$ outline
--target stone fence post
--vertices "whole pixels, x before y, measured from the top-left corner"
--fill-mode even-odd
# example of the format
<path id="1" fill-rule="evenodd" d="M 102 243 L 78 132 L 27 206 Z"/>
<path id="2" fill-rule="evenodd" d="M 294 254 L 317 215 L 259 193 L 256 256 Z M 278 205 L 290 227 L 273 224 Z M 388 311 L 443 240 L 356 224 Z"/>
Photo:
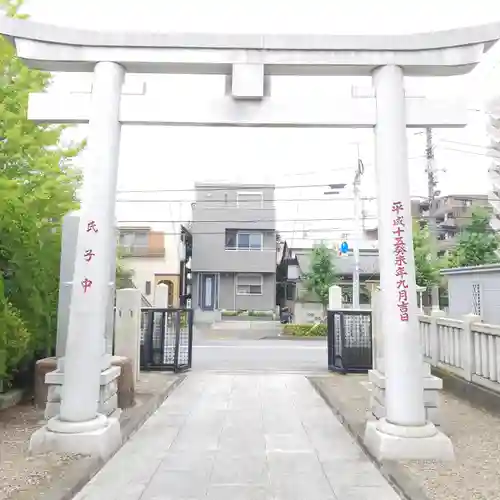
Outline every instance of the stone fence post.
<path id="1" fill-rule="evenodd" d="M 129 358 L 132 362 L 134 381 L 138 381 L 140 370 L 141 319 L 141 292 L 137 289 L 123 289 L 116 292 L 115 332 L 115 355 Z"/>
<path id="2" fill-rule="evenodd" d="M 461 348 L 464 367 L 463 372 L 464 378 L 471 382 L 474 371 L 475 358 L 474 360 L 474 342 L 471 325 L 480 321 L 480 316 L 472 314 L 463 315 L 463 331 L 461 344 Z"/>
<path id="3" fill-rule="evenodd" d="M 439 331 L 437 322 L 438 318 L 444 317 L 444 312 L 437 310 L 433 310 L 429 316 L 431 321 L 429 326 L 430 332 L 430 358 L 432 366 L 438 366 L 440 356 L 439 352 L 440 348 Z"/>

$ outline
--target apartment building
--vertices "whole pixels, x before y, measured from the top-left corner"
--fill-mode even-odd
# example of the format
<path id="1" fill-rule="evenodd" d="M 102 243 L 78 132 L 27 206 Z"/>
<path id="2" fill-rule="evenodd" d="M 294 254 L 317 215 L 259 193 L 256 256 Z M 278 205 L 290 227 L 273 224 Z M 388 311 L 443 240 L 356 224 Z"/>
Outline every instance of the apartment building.
<path id="1" fill-rule="evenodd" d="M 205 318 L 209 320 L 218 319 L 222 310 L 234 310 L 263 311 L 273 310 L 275 306 L 276 276 L 276 228 L 274 194 L 275 186 L 266 184 L 217 184 L 195 183 L 196 201 L 193 205 L 192 223 L 193 251 L 192 260 L 193 306 L 197 311 L 195 316 L 199 320 Z"/>
<path id="2" fill-rule="evenodd" d="M 132 281 L 150 303 L 154 305 L 154 294 L 157 285 L 161 283 L 168 285 L 169 289 L 168 300 L 168 307 L 177 307 L 184 306 L 190 293 L 190 274 L 189 263 L 191 255 L 191 236 L 189 230 L 183 227 L 175 231 L 160 231 L 154 230 L 150 227 L 140 226 L 123 226 L 119 226 L 119 252 L 125 267 L 133 272 Z"/>
<path id="3" fill-rule="evenodd" d="M 487 195 L 451 195 L 440 197 L 435 199 L 434 206 L 434 215 L 436 219 L 438 233 L 437 234 L 437 243 L 438 255 L 442 256 L 457 244 L 457 239 L 461 230 L 470 223 L 472 214 L 476 209 L 481 208 L 489 211 L 488 199 Z M 428 201 L 412 200 L 412 216 L 421 221 L 421 225 L 426 225 L 430 214 Z"/>

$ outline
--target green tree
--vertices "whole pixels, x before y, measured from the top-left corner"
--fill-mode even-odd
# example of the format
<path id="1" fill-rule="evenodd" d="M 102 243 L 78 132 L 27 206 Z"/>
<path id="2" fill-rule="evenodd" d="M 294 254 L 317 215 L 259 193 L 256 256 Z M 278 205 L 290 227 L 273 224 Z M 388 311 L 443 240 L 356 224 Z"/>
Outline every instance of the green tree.
<path id="1" fill-rule="evenodd" d="M 50 83 L 50 74 L 29 69 L 16 57 L 13 47 L 4 39 L 0 38 L 0 270 L 4 285 L 1 298 L 4 302 L 0 306 L 0 323 L 9 322 L 28 334 L 25 358 L 31 358 L 37 353 L 44 354 L 52 348 L 55 338 L 62 217 L 68 212 L 78 208 L 76 193 L 80 176 L 72 161 L 84 144 L 70 144 L 62 147 L 62 135 L 67 127 L 33 123 L 27 119 L 28 97 L 30 93 L 44 91 Z M 0 0 L 8 15 L 15 16 L 23 1 Z M 13 339 L 8 334 L 0 344 L 0 359 L 10 351 L 8 345 Z M 8 378 L 7 374 L 3 375 L 0 366 L 0 378 Z"/>
<path id="2" fill-rule="evenodd" d="M 334 285 L 337 279 L 337 275 L 332 251 L 323 243 L 314 247 L 312 251 L 310 269 L 305 276 L 307 290 L 314 293 L 319 299 L 325 309 L 328 303 L 329 293 L 329 288 Z"/>
<path id="3" fill-rule="evenodd" d="M 498 236 L 492 229 L 490 225 L 490 215 L 485 209 L 477 209 L 472 214 L 471 222 L 464 228 L 459 237 L 457 246 L 451 253 L 448 262 L 448 267 L 462 267 L 473 266 L 496 263 L 500 261 L 498 253 L 500 245 L 500 241 Z"/>
<path id="4" fill-rule="evenodd" d="M 116 289 L 134 288 L 133 278 L 134 274 L 133 270 L 128 269 L 123 263 L 121 258 L 117 255 L 116 272 Z"/>
<path id="5" fill-rule="evenodd" d="M 416 285 L 427 288 L 439 283 L 439 269 L 440 267 L 437 260 L 432 255 L 430 237 L 429 231 L 427 227 L 422 228 L 417 220 L 413 222 L 413 243 L 415 264 L 416 280 Z"/>

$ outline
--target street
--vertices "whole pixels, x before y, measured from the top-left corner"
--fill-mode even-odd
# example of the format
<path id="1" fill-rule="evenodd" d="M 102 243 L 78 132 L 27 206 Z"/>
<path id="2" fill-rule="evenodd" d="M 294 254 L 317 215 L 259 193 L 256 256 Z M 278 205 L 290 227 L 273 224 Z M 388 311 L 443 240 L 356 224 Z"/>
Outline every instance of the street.
<path id="1" fill-rule="evenodd" d="M 326 339 L 307 339 L 303 340 L 289 339 L 282 339 L 278 337 L 278 329 L 270 327 L 269 329 L 247 330 L 241 329 L 214 329 L 204 328 L 196 329 L 194 336 L 193 357 L 192 371 L 229 371 L 233 373 L 240 371 L 302 373 L 327 373 L 327 360 Z"/>

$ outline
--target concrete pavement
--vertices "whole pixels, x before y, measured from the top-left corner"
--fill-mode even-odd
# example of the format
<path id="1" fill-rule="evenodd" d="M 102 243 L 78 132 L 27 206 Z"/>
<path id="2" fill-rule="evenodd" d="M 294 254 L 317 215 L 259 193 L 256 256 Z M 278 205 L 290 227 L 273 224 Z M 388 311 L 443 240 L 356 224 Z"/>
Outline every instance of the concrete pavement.
<path id="1" fill-rule="evenodd" d="M 304 376 L 279 374 L 265 375 L 241 375 L 192 373 L 137 433 L 81 492 L 74 500 L 192 500 L 196 499 L 237 500 L 396 500 L 400 498 L 343 427 Z"/>

